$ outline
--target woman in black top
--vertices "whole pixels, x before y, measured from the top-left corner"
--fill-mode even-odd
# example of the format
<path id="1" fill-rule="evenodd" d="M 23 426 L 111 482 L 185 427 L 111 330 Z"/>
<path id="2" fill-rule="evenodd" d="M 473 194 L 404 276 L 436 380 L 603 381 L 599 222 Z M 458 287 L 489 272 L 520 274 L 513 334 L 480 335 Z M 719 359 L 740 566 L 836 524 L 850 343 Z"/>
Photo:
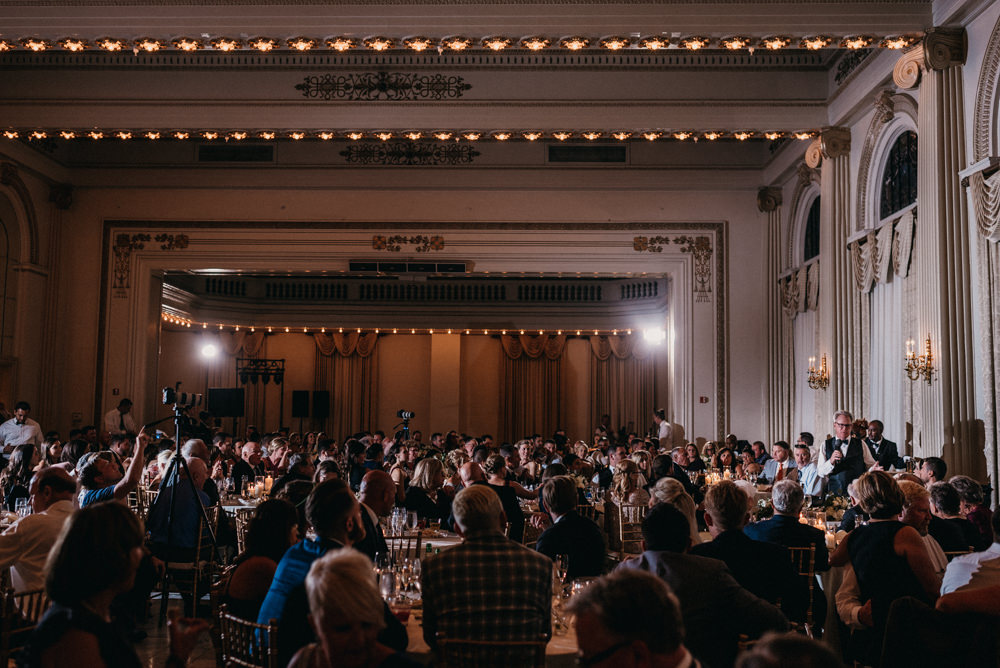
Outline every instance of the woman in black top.
<path id="1" fill-rule="evenodd" d="M 143 537 L 140 523 L 126 506 L 116 503 L 101 503 L 76 511 L 50 553 L 46 579 L 46 591 L 52 603 L 34 631 L 26 649 L 24 665 L 31 667 L 73 665 L 93 667 L 138 668 L 142 665 L 132 646 L 111 621 L 111 602 L 117 595 L 130 590 L 134 585 L 136 570 L 143 556 Z M 171 617 L 169 625 L 171 652 L 165 663 L 169 666 L 184 665 L 200 633 L 209 627 L 206 621 Z"/>
<path id="2" fill-rule="evenodd" d="M 487 484 L 499 495 L 509 526 L 508 536 L 512 540 L 519 543 L 523 540 L 524 526 L 525 520 L 518 498 L 518 494 L 513 486 L 518 483 L 510 483 L 505 479 L 506 471 L 506 464 L 504 459 L 501 455 L 495 454 L 489 456 L 483 466 L 483 470 L 487 477 Z"/>
<path id="3" fill-rule="evenodd" d="M 450 516 L 451 510 L 451 501 L 448 495 L 441 490 L 445 479 L 443 466 L 440 460 L 431 457 L 418 461 L 406 495 L 404 507 L 409 510 L 415 511 L 420 519 L 440 521 L 446 520 Z"/>
<path id="4" fill-rule="evenodd" d="M 842 566 L 851 563 L 858 581 L 861 601 L 869 607 L 873 624 L 870 630 L 855 634 L 852 640 L 854 657 L 869 665 L 878 666 L 889 608 L 893 601 L 904 596 L 912 596 L 932 604 L 937 597 L 940 584 L 922 538 L 916 529 L 899 521 L 905 500 L 902 492 L 895 481 L 887 472 L 873 471 L 861 475 L 855 483 L 855 492 L 862 510 L 870 515 L 869 524 L 858 527 L 848 535 L 830 558 L 830 566 Z"/>

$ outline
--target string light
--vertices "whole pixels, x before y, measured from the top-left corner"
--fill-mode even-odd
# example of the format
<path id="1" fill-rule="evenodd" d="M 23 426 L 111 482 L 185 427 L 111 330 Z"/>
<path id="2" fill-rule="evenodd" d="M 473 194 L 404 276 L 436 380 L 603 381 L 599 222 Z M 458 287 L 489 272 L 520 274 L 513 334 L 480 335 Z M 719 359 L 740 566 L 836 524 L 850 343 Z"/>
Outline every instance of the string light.
<path id="1" fill-rule="evenodd" d="M 840 46 L 851 50 L 855 50 L 867 48 L 874 42 L 875 38 L 870 35 L 851 35 L 843 38 L 840 42 Z"/>
<path id="2" fill-rule="evenodd" d="M 546 48 L 550 45 L 550 40 L 541 36 L 529 36 L 531 37 L 526 37 L 520 41 L 522 47 L 532 51 L 538 51 Z"/>
<path id="3" fill-rule="evenodd" d="M 79 52 L 84 50 L 88 47 L 88 43 L 86 40 L 73 38 L 65 38 L 56 42 L 64 49 L 71 52 Z"/>
<path id="4" fill-rule="evenodd" d="M 574 51 L 585 49 L 590 45 L 590 40 L 584 37 L 578 36 L 562 38 L 559 43 L 559 47 Z"/>
<path id="5" fill-rule="evenodd" d="M 434 39 L 419 36 L 403 39 L 403 45 L 408 48 L 414 51 L 419 52 L 426 50 L 434 46 L 436 42 Z"/>
<path id="6" fill-rule="evenodd" d="M 481 44 L 486 48 L 493 51 L 500 51 L 510 47 L 514 40 L 508 37 L 500 36 L 489 36 L 482 39 Z"/>
<path id="7" fill-rule="evenodd" d="M 276 47 L 278 43 L 276 39 L 265 37 L 255 37 L 248 40 L 248 46 L 256 50 L 264 53 L 272 51 Z"/>
<path id="8" fill-rule="evenodd" d="M 772 36 L 768 36 L 761 39 L 760 45 L 769 50 L 779 50 L 788 46 L 792 40 L 790 37 L 782 35 L 776 35 Z"/>
<path id="9" fill-rule="evenodd" d="M 650 50 L 658 50 L 667 48 L 670 42 L 666 37 L 658 36 L 650 36 L 640 39 L 639 44 L 640 47 Z"/>
<path id="10" fill-rule="evenodd" d="M 21 44 L 24 48 L 34 52 L 40 52 L 48 49 L 53 45 L 48 40 L 37 38 L 25 38 L 21 40 Z"/>
<path id="11" fill-rule="evenodd" d="M 626 49 L 630 46 L 631 41 L 628 37 L 620 36 L 611 36 L 603 38 L 599 42 L 599 47 L 605 49 L 614 51 Z"/>
<path id="12" fill-rule="evenodd" d="M 315 46 L 316 42 L 315 40 L 307 37 L 300 36 L 288 39 L 286 43 L 292 49 L 298 51 L 306 51 L 310 50 Z"/>
<path id="13" fill-rule="evenodd" d="M 472 44 L 473 40 L 470 38 L 463 36 L 450 36 L 442 39 L 442 45 L 446 48 L 453 51 L 462 51 L 468 48 Z"/>
<path id="14" fill-rule="evenodd" d="M 339 52 L 344 52 L 356 47 L 358 43 L 356 39 L 344 36 L 339 36 L 327 40 L 326 43 L 329 48 Z"/>
<path id="15" fill-rule="evenodd" d="M 387 51 L 393 48 L 395 41 L 391 38 L 380 36 L 373 36 L 363 40 L 364 45 L 370 49 L 379 52 Z"/>
<path id="16" fill-rule="evenodd" d="M 226 37 L 219 37 L 211 41 L 212 46 L 217 50 L 225 52 L 229 52 L 238 50 L 242 48 L 242 43 L 240 40 Z"/>

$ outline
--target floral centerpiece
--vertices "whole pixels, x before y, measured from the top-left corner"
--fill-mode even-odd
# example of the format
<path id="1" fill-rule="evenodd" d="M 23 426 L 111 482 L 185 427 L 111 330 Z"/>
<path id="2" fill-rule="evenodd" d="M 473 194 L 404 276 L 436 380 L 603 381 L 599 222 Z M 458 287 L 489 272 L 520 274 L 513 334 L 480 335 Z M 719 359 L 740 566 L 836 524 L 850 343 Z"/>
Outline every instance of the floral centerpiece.
<path id="1" fill-rule="evenodd" d="M 824 506 L 826 514 L 828 520 L 833 521 L 841 521 L 846 510 L 852 506 L 848 497 L 836 495 L 828 495 L 824 502 Z"/>
<path id="2" fill-rule="evenodd" d="M 769 498 L 759 498 L 751 507 L 752 521 L 761 521 L 772 517 L 774 512 L 771 499 Z"/>

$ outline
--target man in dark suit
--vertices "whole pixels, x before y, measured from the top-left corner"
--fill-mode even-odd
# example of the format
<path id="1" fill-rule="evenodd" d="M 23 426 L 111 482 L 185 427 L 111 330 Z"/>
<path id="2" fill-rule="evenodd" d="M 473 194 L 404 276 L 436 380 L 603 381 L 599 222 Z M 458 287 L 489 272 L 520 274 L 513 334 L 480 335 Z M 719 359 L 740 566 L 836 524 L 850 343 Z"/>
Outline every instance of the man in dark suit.
<path id="1" fill-rule="evenodd" d="M 785 547 L 752 539 L 742 532 L 749 517 L 749 498 L 741 488 L 731 481 L 724 481 L 709 488 L 705 498 L 705 522 L 714 540 L 692 547 L 691 554 L 718 559 L 726 563 L 738 583 L 757 596 L 773 603 L 780 599 L 786 601 L 797 596 L 799 605 L 805 599 L 804 590 L 793 569 L 788 551 Z"/>
<path id="2" fill-rule="evenodd" d="M 738 635 L 743 633 L 754 639 L 769 630 L 784 631 L 787 627 L 787 621 L 779 609 L 754 595 L 738 584 L 724 563 L 718 560 L 686 554 L 691 543 L 689 523 L 684 514 L 670 504 L 657 504 L 643 519 L 644 553 L 625 561 L 617 568 L 646 570 L 666 581 L 679 600 L 686 634 L 686 646 L 705 665 L 714 668 L 734 665 Z"/>
<path id="3" fill-rule="evenodd" d="M 617 445 L 609 448 L 608 454 L 609 466 L 602 469 L 595 475 L 594 482 L 598 483 L 602 489 L 608 489 L 612 485 L 615 469 L 618 463 L 628 457 L 628 448 L 624 445 Z"/>
<path id="4" fill-rule="evenodd" d="M 546 481 L 542 490 L 542 498 L 546 510 L 554 523 L 540 535 L 536 544 L 537 551 L 555 560 L 558 554 L 567 555 L 567 580 L 598 576 L 603 572 L 606 555 L 603 535 L 595 522 L 581 516 L 576 511 L 578 499 L 576 484 L 570 476 L 556 476 Z"/>
<path id="5" fill-rule="evenodd" d="M 361 506 L 360 513 L 365 532 L 365 538 L 353 545 L 355 549 L 365 554 L 374 562 L 376 554 L 388 554 L 388 549 L 380 523 L 380 518 L 388 516 L 391 512 L 393 507 L 396 493 L 395 484 L 390 475 L 382 471 L 372 470 L 363 477 L 360 488 L 359 499 Z"/>
<path id="6" fill-rule="evenodd" d="M 829 557 L 824 531 L 799 522 L 798 517 L 804 502 L 804 494 L 802 488 L 797 482 L 790 480 L 781 480 L 772 487 L 772 503 L 774 510 L 774 516 L 767 520 L 748 525 L 744 529 L 744 533 L 754 540 L 772 543 L 788 547 L 805 547 L 814 546 L 814 570 L 819 573 L 829 569 Z M 815 624 L 821 628 L 826 615 L 827 603 L 824 593 L 819 587 L 814 585 L 813 600 L 813 619 Z M 786 612 L 793 614 L 786 606 Z"/>
<path id="7" fill-rule="evenodd" d="M 849 412 L 841 410 L 834 414 L 834 437 L 826 440 L 820 451 L 817 466 L 820 475 L 827 478 L 827 493 L 841 495 L 846 494 L 847 486 L 864 472 L 874 465 L 875 461 L 866 445 L 859 438 L 852 436 L 853 417 Z"/>
<path id="8" fill-rule="evenodd" d="M 867 431 L 867 436 L 865 442 L 872 456 L 876 462 L 882 469 L 887 470 L 893 467 L 902 468 L 900 459 L 896 443 L 883 438 L 884 424 L 879 420 L 872 420 L 869 424 Z"/>

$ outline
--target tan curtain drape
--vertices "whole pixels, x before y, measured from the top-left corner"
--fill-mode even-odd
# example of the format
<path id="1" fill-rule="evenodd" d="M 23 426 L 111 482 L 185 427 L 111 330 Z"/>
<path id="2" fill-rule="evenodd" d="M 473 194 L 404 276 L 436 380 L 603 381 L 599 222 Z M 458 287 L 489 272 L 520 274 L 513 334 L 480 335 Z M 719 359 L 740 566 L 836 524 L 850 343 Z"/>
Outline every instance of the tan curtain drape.
<path id="1" fill-rule="evenodd" d="M 331 398 L 331 415 L 325 426 L 327 432 L 339 439 L 362 430 L 374 429 L 377 410 L 377 363 L 376 346 L 378 335 L 372 332 L 363 334 L 354 332 L 345 334 L 315 333 L 316 355 L 314 390 L 329 390 Z"/>
<path id="2" fill-rule="evenodd" d="M 562 358 L 566 340 L 566 336 L 543 335 L 535 336 L 501 336 L 501 411 L 504 440 L 514 441 L 535 432 L 547 435 L 564 426 L 565 408 Z"/>
<path id="3" fill-rule="evenodd" d="M 591 423 L 597 426 L 601 415 L 608 414 L 614 427 L 624 426 L 628 430 L 644 434 L 652 423 L 652 415 L 657 403 L 655 388 L 655 360 L 649 348 L 641 344 L 636 336 L 591 336 L 590 340 L 592 353 L 590 367 L 590 405 Z"/>
<path id="4" fill-rule="evenodd" d="M 238 380 L 236 372 L 236 359 L 242 357 L 258 358 L 267 356 L 266 349 L 266 337 L 264 332 L 237 331 L 239 332 L 218 332 L 217 339 L 223 354 L 207 366 L 206 381 L 206 388 L 244 388 L 246 414 L 244 418 L 247 424 L 260 425 L 266 423 L 264 412 L 266 405 L 263 394 L 268 388 L 261 383 L 242 385 Z M 268 397 L 272 402 L 280 401 L 272 386 Z"/>

